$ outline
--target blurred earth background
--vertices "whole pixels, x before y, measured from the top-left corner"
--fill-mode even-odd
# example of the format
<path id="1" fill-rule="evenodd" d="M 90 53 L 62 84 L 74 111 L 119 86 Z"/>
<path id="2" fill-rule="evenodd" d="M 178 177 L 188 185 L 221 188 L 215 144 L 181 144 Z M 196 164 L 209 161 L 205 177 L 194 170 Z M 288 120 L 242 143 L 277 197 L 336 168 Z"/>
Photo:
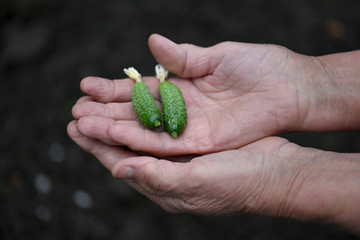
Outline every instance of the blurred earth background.
<path id="1" fill-rule="evenodd" d="M 80 80 L 86 76 L 92 75 L 113 79 L 125 77 L 122 71 L 124 67 L 135 66 L 145 75 L 153 75 L 155 62 L 147 48 L 147 38 L 152 33 L 159 33 L 179 43 L 191 43 L 203 46 L 210 46 L 223 41 L 235 41 L 279 44 L 297 52 L 313 56 L 360 49 L 360 0 L 301 0 L 297 1 L 277 0 L 201 0 L 197 1 L 183 0 L 74 0 L 70 1 L 52 0 L 0 0 L 0 105 L 1 109 L 0 170 L 0 240 L 17 239 L 68 239 L 72 240 L 85 239 L 198 239 L 358 239 L 350 233 L 334 227 L 283 219 L 247 215 L 211 217 L 182 214 L 173 215 L 165 212 L 150 201 L 111 176 L 94 157 L 83 151 L 68 138 L 65 125 L 72 119 L 71 112 L 72 105 L 82 94 L 79 89 Z M 337 133 L 293 133 L 284 136 L 300 145 L 341 152 L 360 152 L 360 132 L 341 132 Z"/>

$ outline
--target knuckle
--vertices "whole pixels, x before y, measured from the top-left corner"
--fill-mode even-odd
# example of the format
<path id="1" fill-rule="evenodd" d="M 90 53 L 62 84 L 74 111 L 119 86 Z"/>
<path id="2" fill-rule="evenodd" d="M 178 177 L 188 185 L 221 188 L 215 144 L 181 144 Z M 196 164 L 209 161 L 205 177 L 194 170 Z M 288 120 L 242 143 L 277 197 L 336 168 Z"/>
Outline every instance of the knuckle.
<path id="1" fill-rule="evenodd" d="M 204 166 L 201 162 L 197 162 L 195 161 L 188 165 L 189 167 L 186 174 L 187 178 L 186 184 L 188 189 L 186 190 L 189 192 L 198 192 L 199 190 L 200 189 L 204 187 L 204 182 L 205 180 L 203 176 L 204 170 Z"/>
<path id="2" fill-rule="evenodd" d="M 150 163 L 146 163 L 141 169 L 141 175 L 143 179 L 141 179 L 142 184 L 145 191 L 152 195 L 159 196 L 163 196 L 172 193 L 174 190 L 173 183 L 166 178 L 165 175 L 164 170 L 156 164 Z"/>

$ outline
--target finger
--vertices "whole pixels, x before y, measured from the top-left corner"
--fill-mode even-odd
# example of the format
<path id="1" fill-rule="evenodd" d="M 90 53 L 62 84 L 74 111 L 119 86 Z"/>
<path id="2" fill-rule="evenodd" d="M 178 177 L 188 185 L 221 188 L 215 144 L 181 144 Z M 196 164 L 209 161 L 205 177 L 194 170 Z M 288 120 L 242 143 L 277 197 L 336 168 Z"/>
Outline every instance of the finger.
<path id="1" fill-rule="evenodd" d="M 84 96 L 82 97 L 81 97 L 77 100 L 76 105 L 77 103 L 90 102 L 91 101 L 92 102 L 96 100 L 92 97 L 90 96 Z"/>
<path id="2" fill-rule="evenodd" d="M 75 104 L 72 109 L 72 114 L 75 119 L 78 119 L 85 116 L 99 116 L 108 118 L 112 118 L 114 120 L 136 120 L 137 118 L 135 114 L 132 102 L 115 103 L 111 102 L 106 104 L 92 101 L 86 101 Z M 161 109 L 161 105 L 159 101 L 154 101 L 160 110 Z"/>
<path id="3" fill-rule="evenodd" d="M 136 116 L 134 112 L 133 107 L 131 102 L 119 103 L 109 103 L 105 104 L 97 102 L 90 101 L 86 101 L 75 104 L 72 110 L 72 114 L 75 119 L 78 119 L 85 116 L 99 116 L 113 119 L 114 120 L 135 120 Z"/>
<path id="4" fill-rule="evenodd" d="M 134 81 L 130 79 L 119 80 L 115 81 L 97 77 L 86 77 L 81 81 L 80 86 L 81 90 L 85 93 L 93 97 L 98 101 L 102 102 L 123 101 L 131 101 L 131 96 L 132 88 L 134 84 Z"/>
<path id="5" fill-rule="evenodd" d="M 129 158 L 114 165 L 112 169 L 112 175 L 117 178 L 122 179 L 130 180 L 142 189 L 138 189 L 143 193 L 147 193 L 145 195 L 174 197 L 180 195 L 182 193 L 187 191 L 189 175 L 190 171 L 191 163 L 181 163 L 164 160 L 160 160 L 152 157 L 139 157 L 135 158 Z"/>
<path id="6" fill-rule="evenodd" d="M 156 203 L 166 211 L 175 213 L 180 212 L 198 212 L 199 208 L 201 211 L 201 205 L 197 206 L 196 201 L 191 201 L 192 197 L 196 199 L 200 191 L 205 187 L 202 174 L 203 166 L 198 162 L 178 163 L 165 160 L 161 160 L 149 157 L 143 157 L 139 158 L 130 158 L 113 165 L 112 174 L 115 178 L 124 179 L 130 186 Z"/>
<path id="7" fill-rule="evenodd" d="M 103 143 L 95 139 L 87 137 L 80 133 L 77 127 L 77 121 L 75 120 L 68 124 L 67 130 L 68 134 L 73 141 L 86 151 L 90 152 L 92 154 L 110 171 L 115 164 L 121 160 L 136 156 L 134 153 L 125 150 L 120 147 L 110 146 Z"/>
<path id="8" fill-rule="evenodd" d="M 125 145 L 114 140 L 110 137 L 109 133 L 109 129 L 114 125 L 118 125 L 117 124 L 124 126 L 125 129 L 129 127 L 140 127 L 139 123 L 136 121 L 120 121 L 121 123 L 110 118 L 107 118 L 99 116 L 87 116 L 80 118 L 77 122 L 77 127 L 80 133 L 88 137 L 96 139 L 110 145 Z"/>
<path id="9" fill-rule="evenodd" d="M 214 72 L 215 69 L 219 62 L 220 58 L 218 54 L 215 54 L 214 49 L 210 48 L 204 48 L 189 44 L 177 44 L 164 37 L 157 34 L 152 34 L 149 38 L 148 42 L 150 50 L 156 60 L 171 72 L 176 74 L 180 77 L 187 78 L 192 78 L 201 77 Z"/>
<path id="10" fill-rule="evenodd" d="M 96 77 L 86 77 L 81 81 L 80 86 L 81 90 L 85 93 L 93 97 L 97 101 L 104 103 L 113 102 L 127 102 L 131 101 L 131 96 L 133 87 L 135 83 L 134 80 L 129 79 L 115 80 L 110 80 L 102 78 Z M 143 77 L 142 81 L 146 82 L 146 84 L 149 88 L 153 95 L 155 99 L 159 100 L 160 98 L 157 89 L 159 82 L 155 77 Z"/>
<path id="11" fill-rule="evenodd" d="M 178 155 L 191 154 L 193 153 L 189 147 L 192 143 L 184 140 L 182 135 L 175 139 L 170 136 L 167 132 L 165 132 L 163 127 L 153 130 L 145 128 L 136 120 L 131 121 L 116 121 L 110 118 L 98 116 L 86 116 L 78 119 L 77 126 L 80 132 L 80 133 L 88 137 L 94 138 L 110 145 L 124 145 L 135 151 L 140 151 L 159 156 L 174 156 Z M 183 159 L 178 159 L 178 161 L 187 161 L 187 158 Z"/>
<path id="12" fill-rule="evenodd" d="M 118 124 L 112 124 L 108 131 L 110 138 L 113 142 L 117 142 L 118 144 L 125 145 L 129 147 L 133 150 L 146 152 L 154 155 L 161 156 L 191 154 L 192 152 L 188 149 L 188 144 L 192 144 L 187 142 L 186 142 L 182 135 L 175 139 L 170 136 L 167 132 L 158 132 L 151 130 L 139 127 L 139 125 L 125 125 L 120 123 Z"/>
<path id="13" fill-rule="evenodd" d="M 154 152 L 144 151 L 149 148 L 150 150 L 151 146 L 145 149 L 139 146 L 129 146 L 126 143 L 126 141 L 117 141 L 117 138 L 112 138 L 109 132 L 113 125 L 120 125 L 124 127 L 124 129 L 131 129 L 133 128 L 138 129 L 139 133 L 138 135 L 134 135 L 135 140 L 130 141 L 135 143 L 139 141 L 140 137 L 148 133 L 142 133 L 142 131 L 148 132 L 150 133 L 155 130 L 149 130 L 144 128 L 136 121 L 115 121 L 111 119 L 97 116 L 88 116 L 78 119 L 77 124 L 80 133 L 88 137 L 96 139 L 101 141 L 110 145 L 126 145 L 134 148 L 134 150 L 145 152 L 154 154 L 159 155 L 169 155 L 169 153 L 165 151 L 163 154 L 158 154 L 161 150 L 152 149 Z M 188 154 L 181 152 L 183 154 L 180 156 L 176 156 L 166 157 L 170 160 L 174 162 L 187 162 L 191 159 L 199 155 L 193 154 Z M 155 132 L 153 137 L 153 141 L 157 141 L 157 134 L 161 134 Z M 160 127 L 159 131 L 164 131 L 164 129 Z M 131 130 L 129 134 L 130 136 L 133 132 Z M 184 151 L 184 147 L 182 145 L 182 151 Z"/>

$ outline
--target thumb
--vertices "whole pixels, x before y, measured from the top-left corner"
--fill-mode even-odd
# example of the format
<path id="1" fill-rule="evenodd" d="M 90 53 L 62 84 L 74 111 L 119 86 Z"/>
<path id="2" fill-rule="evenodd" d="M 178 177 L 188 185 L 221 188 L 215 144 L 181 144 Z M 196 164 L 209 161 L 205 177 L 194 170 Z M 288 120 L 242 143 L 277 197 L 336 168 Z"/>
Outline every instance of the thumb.
<path id="1" fill-rule="evenodd" d="M 157 196 L 161 197 L 163 196 L 178 195 L 186 188 L 189 170 L 189 164 L 185 163 L 181 163 L 164 160 L 160 160 L 152 157 L 143 156 L 139 157 L 130 158 L 120 161 L 112 167 L 112 175 L 116 178 L 130 181 L 135 189 L 146 196 Z"/>
<path id="2" fill-rule="evenodd" d="M 212 55 L 211 48 L 204 48 L 189 44 L 177 44 L 166 38 L 160 35 L 156 34 L 152 34 L 148 40 L 149 47 L 152 54 L 156 60 L 168 70 L 173 73 L 183 78 L 192 78 L 201 77 L 213 72 L 216 65 L 209 60 L 213 57 Z"/>

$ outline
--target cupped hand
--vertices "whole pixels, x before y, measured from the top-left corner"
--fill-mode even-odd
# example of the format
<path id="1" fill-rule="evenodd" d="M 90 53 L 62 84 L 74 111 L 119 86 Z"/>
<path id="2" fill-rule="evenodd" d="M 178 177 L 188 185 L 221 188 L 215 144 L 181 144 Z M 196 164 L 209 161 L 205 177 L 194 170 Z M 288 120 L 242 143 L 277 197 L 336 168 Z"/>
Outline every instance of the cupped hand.
<path id="1" fill-rule="evenodd" d="M 262 203 L 262 196 L 267 186 L 271 185 L 272 170 L 277 168 L 272 164 L 270 156 L 284 145 L 289 144 L 286 140 L 275 137 L 261 140 L 240 149 L 232 150 L 200 156 L 182 156 L 175 160 L 161 159 L 137 154 L 118 146 L 111 146 L 95 139 L 82 135 L 77 127 L 77 121 L 72 121 L 68 127 L 68 132 L 73 141 L 85 150 L 92 154 L 117 178 L 124 180 L 132 187 L 149 198 L 169 212 L 189 212 L 203 214 L 218 214 L 244 212 L 255 212 L 258 207 L 262 211 L 270 211 L 271 206 L 256 206 Z"/>
<path id="2" fill-rule="evenodd" d="M 313 149 L 302 148 L 279 137 L 268 137 L 257 141 L 238 149 L 231 150 L 199 156 L 182 156 L 175 159 L 168 158 L 164 159 L 141 155 L 118 146 L 111 146 L 98 140 L 87 137 L 80 133 L 76 120 L 69 124 L 68 131 L 71 138 L 81 147 L 92 154 L 117 178 L 123 180 L 133 188 L 153 201 L 167 211 L 175 213 L 182 212 L 210 215 L 247 213 L 292 218 L 309 221 L 309 220 L 335 223 L 355 229 L 352 224 L 358 221 L 357 203 L 359 198 L 356 186 L 359 178 L 358 171 L 354 171 L 358 165 L 358 157 L 350 155 L 331 153 Z"/>
<path id="3" fill-rule="evenodd" d="M 311 75 L 309 66 L 312 58 L 300 55 L 280 46 L 226 42 L 207 48 L 203 48 L 187 44 L 176 44 L 165 38 L 158 35 L 152 35 L 149 39 L 149 47 L 157 61 L 178 77 L 169 79 L 181 89 L 186 103 L 188 118 L 188 122 L 182 134 L 176 140 L 164 131 L 155 131 L 143 128 L 136 119 L 131 104 L 131 93 L 134 82 L 129 79 L 111 81 L 92 77 L 84 79 L 81 84 L 82 91 L 89 95 L 79 100 L 73 109 L 73 116 L 79 120 L 77 124 L 81 133 L 87 136 L 98 139 L 112 145 L 126 145 L 132 149 L 146 152 L 160 156 L 209 153 L 237 148 L 264 137 L 298 128 L 305 118 L 308 102 L 306 98 L 299 97 L 299 93 L 304 87 L 307 78 Z M 155 97 L 159 101 L 159 96 L 157 88 L 159 83 L 154 77 L 143 77 Z"/>

